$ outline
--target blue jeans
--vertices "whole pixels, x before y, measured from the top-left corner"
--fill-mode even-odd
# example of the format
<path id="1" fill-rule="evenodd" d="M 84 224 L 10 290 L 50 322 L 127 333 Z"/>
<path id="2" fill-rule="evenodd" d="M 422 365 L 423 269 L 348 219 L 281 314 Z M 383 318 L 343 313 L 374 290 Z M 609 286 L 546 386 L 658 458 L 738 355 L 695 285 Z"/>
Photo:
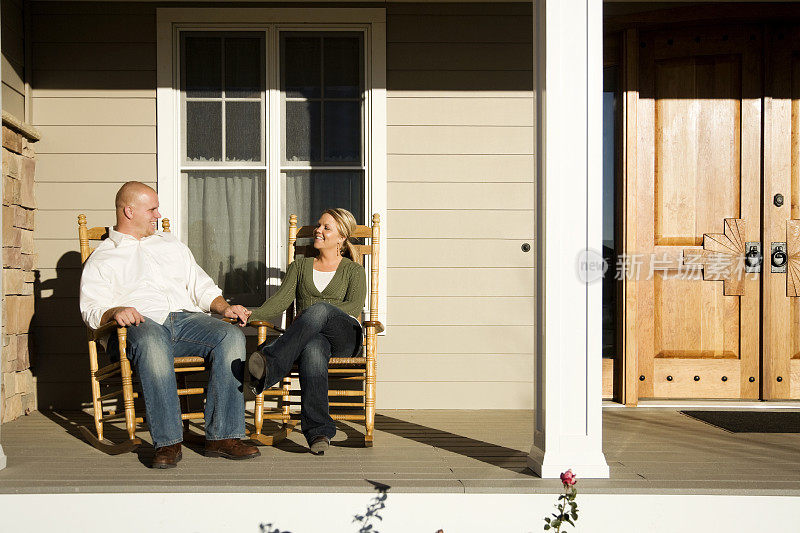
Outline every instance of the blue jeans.
<path id="1" fill-rule="evenodd" d="M 331 304 L 320 302 L 309 307 L 287 328 L 284 334 L 271 343 L 259 347 L 267 362 L 266 387 L 272 386 L 289 374 L 294 363 L 298 364 L 301 392 L 301 429 L 309 443 L 317 436 L 333 437 L 336 432 L 335 424 L 329 413 L 328 396 L 328 364 L 330 357 L 353 357 L 361 348 L 362 329 L 357 320 Z"/>
<path id="2" fill-rule="evenodd" d="M 205 431 L 207 440 L 215 440 L 244 437 L 244 402 L 242 390 L 243 364 L 245 353 L 245 337 L 239 327 L 199 312 L 171 312 L 162 326 L 149 318 L 137 326 L 127 327 L 127 355 L 140 379 L 144 397 L 147 420 L 153 443 L 156 448 L 183 441 L 183 428 L 174 368 L 174 357 L 197 356 L 205 358 L 210 365 L 205 404 Z M 118 340 L 113 333 L 109 341 L 109 355 L 119 357 Z"/>

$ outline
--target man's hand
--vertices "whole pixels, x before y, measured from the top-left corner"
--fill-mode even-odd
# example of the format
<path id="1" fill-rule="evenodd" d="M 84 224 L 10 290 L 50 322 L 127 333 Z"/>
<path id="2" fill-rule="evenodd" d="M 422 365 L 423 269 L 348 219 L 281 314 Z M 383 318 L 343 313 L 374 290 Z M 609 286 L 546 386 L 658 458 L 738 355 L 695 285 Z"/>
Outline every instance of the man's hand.
<path id="1" fill-rule="evenodd" d="M 243 306 L 239 305 L 230 305 L 223 311 L 222 315 L 229 318 L 237 319 L 240 326 L 244 326 L 247 324 L 249 317 L 252 313 L 252 312 Z"/>
<path id="2" fill-rule="evenodd" d="M 144 322 L 145 318 L 133 307 L 116 307 L 110 309 L 105 312 L 101 320 L 101 324 L 112 320 L 116 321 L 119 326 L 126 327 L 133 325 L 137 325 Z"/>

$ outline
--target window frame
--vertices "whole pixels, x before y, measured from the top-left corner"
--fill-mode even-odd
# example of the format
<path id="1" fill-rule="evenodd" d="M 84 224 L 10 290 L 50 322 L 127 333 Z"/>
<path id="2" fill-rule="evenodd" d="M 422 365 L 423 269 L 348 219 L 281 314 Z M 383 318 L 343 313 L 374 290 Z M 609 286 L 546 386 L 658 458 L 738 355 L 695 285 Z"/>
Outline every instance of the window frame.
<path id="1" fill-rule="evenodd" d="M 288 217 L 281 202 L 282 105 L 280 82 L 280 37 L 282 32 L 359 32 L 363 34 L 364 129 L 363 133 L 364 203 L 365 224 L 370 224 L 372 212 L 381 215 L 382 234 L 379 259 L 379 319 L 386 325 L 387 300 L 386 229 L 387 216 L 386 35 L 385 8 L 352 9 L 348 8 L 202 8 L 196 9 L 174 8 L 157 8 L 157 181 L 162 213 L 170 218 L 173 231 L 180 236 L 185 218 L 182 202 L 181 172 L 183 168 L 181 110 L 181 32 L 225 31 L 265 32 L 265 79 L 264 132 L 266 136 L 264 160 L 267 176 L 267 272 L 286 271 L 286 237 L 284 228 Z M 273 277 L 267 277 L 268 296 L 273 293 L 280 280 Z M 237 166 L 236 165 L 209 165 L 218 170 Z M 259 165 L 249 164 L 248 169 L 264 168 Z"/>

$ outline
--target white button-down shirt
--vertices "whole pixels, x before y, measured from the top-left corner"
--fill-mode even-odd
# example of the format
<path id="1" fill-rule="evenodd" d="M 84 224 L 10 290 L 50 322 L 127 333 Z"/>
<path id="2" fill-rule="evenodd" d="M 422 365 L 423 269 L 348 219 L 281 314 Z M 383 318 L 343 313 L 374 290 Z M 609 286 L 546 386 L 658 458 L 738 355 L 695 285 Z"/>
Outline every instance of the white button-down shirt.
<path id="1" fill-rule="evenodd" d="M 109 237 L 102 241 L 86 262 L 83 269 L 80 286 L 80 309 L 84 321 L 91 328 L 99 328 L 102 315 L 110 308 L 121 306 L 134 307 L 140 314 L 162 325 L 170 312 L 181 311 L 208 312 L 212 301 L 223 293 L 196 262 L 188 247 L 171 234 L 159 232 L 139 240 L 129 235 L 109 229 Z"/>

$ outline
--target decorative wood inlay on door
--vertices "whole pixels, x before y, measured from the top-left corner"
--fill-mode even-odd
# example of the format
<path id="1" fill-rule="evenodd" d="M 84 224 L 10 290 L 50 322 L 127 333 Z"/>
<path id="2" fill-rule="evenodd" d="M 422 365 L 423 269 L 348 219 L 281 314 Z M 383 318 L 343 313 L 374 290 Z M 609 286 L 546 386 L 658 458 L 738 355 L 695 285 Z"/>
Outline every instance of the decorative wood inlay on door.
<path id="1" fill-rule="evenodd" d="M 786 295 L 789 297 L 800 297 L 800 220 L 787 220 L 786 239 L 786 246 L 788 255 L 786 285 Z"/>
<path id="2" fill-rule="evenodd" d="M 745 223 L 743 219 L 727 218 L 724 222 L 724 233 L 707 233 L 703 235 L 703 249 L 684 249 L 683 254 L 684 265 L 702 265 L 704 280 L 723 280 L 723 292 L 725 296 L 743 295 L 745 285 L 744 281 L 745 237 Z"/>

